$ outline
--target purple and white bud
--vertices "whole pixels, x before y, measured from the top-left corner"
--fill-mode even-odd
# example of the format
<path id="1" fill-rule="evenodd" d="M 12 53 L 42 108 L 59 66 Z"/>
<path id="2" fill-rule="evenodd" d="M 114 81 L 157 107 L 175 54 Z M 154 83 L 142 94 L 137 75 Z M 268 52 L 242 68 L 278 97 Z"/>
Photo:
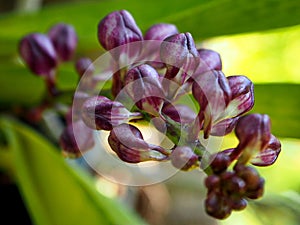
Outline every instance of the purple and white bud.
<path id="1" fill-rule="evenodd" d="M 48 35 L 51 40 L 58 55 L 61 61 L 67 61 L 71 60 L 74 55 L 77 46 L 78 40 L 77 34 L 76 33 L 74 27 L 68 24 L 60 23 L 59 23 L 50 28 Z"/>
<path id="2" fill-rule="evenodd" d="M 197 77 L 192 86 L 192 92 L 194 97 L 200 105 L 200 111 L 198 115 L 199 123 L 200 127 L 203 126 L 204 134 L 204 138 L 208 138 L 211 132 L 212 126 L 217 123 L 224 119 L 223 115 L 226 108 L 230 101 L 232 95 L 230 87 L 228 82 L 225 76 L 221 71 L 217 71 L 213 70 L 205 73 Z"/>
<path id="3" fill-rule="evenodd" d="M 80 157 L 85 152 L 93 147 L 95 143 L 93 137 L 93 130 L 92 130 L 86 126 L 82 120 L 78 120 L 78 121 L 71 123 L 68 124 L 63 131 L 60 137 L 59 143 L 64 155 L 67 157 L 76 158 Z M 80 134 L 78 135 L 74 136 L 76 135 L 74 134 Z"/>
<path id="4" fill-rule="evenodd" d="M 163 161 L 167 159 L 168 155 L 162 147 L 153 145 L 148 143 L 144 141 L 142 134 L 139 129 L 134 126 L 129 124 L 124 123 L 118 126 L 117 126 L 112 129 L 108 138 L 108 142 L 111 148 L 118 156 L 122 161 L 129 163 L 137 163 L 152 160 L 159 161 Z"/>
<path id="5" fill-rule="evenodd" d="M 114 127 L 127 122 L 133 119 L 141 118 L 141 114 L 137 112 L 133 112 L 128 111 L 122 103 L 115 101 L 113 101 L 103 96 L 95 96 L 88 99 L 83 103 L 82 108 L 82 119 L 88 127 L 98 130 L 112 130 Z"/>
<path id="6" fill-rule="evenodd" d="M 199 166 L 198 157 L 189 146 L 177 146 L 172 152 L 170 156 L 170 158 L 172 165 L 176 168 L 180 169 L 184 171 L 187 171 L 194 168 Z"/>
<path id="7" fill-rule="evenodd" d="M 231 90 L 232 96 L 230 101 L 224 113 L 224 117 L 235 117 L 243 114 L 251 110 L 254 105 L 254 98 L 253 83 L 246 76 L 238 75 L 236 76 L 231 76 L 227 77 L 228 82 Z"/>
<path id="8" fill-rule="evenodd" d="M 281 144 L 279 140 L 273 135 L 272 134 L 269 142 L 266 148 L 258 153 L 257 155 L 252 158 L 250 162 L 254 165 L 257 166 L 268 166 L 273 164 L 277 159 L 281 151 Z"/>
<path id="9" fill-rule="evenodd" d="M 162 42 L 160 52 L 161 60 L 166 64 L 167 68 L 166 75 L 165 73 L 165 78 L 174 80 L 180 84 L 184 83 L 194 72 L 198 65 L 200 60 L 198 52 L 191 34 L 187 32 L 173 35 L 168 37 Z"/>
<path id="10" fill-rule="evenodd" d="M 160 113 L 164 100 L 164 95 L 162 87 L 159 76 L 156 70 L 152 66 L 145 64 L 141 65 L 133 68 L 128 71 L 125 77 L 125 89 L 127 93 L 131 98 L 134 102 L 137 107 L 142 110 L 153 115 L 158 116 Z"/>
<path id="11" fill-rule="evenodd" d="M 124 10 L 116 11 L 109 14 L 104 18 L 102 19 L 98 25 L 98 39 L 100 43 L 106 50 L 110 50 L 119 46 L 129 43 L 143 40 L 142 34 L 133 17 L 128 11 Z"/>
<path id="12" fill-rule="evenodd" d="M 20 55 L 27 65 L 30 70 L 35 74 L 42 76 L 48 76 L 56 69 L 57 63 L 57 55 L 54 47 L 49 37 L 43 34 L 37 33 L 31 33 L 22 38 L 19 44 L 19 51 Z"/>

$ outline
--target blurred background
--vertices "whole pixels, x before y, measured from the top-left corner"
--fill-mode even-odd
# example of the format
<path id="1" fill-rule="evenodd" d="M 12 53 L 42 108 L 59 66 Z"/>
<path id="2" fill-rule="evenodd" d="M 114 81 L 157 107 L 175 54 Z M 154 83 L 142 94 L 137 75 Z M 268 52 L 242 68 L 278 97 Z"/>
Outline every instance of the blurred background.
<path id="1" fill-rule="evenodd" d="M 197 1 L 187 0 L 186 4 L 169 1 L 162 3 L 158 1 L 143 4 L 132 0 L 128 1 L 38 0 L 0 0 L 0 7 L 0 113 L 6 116 L 21 106 L 29 107 L 38 103 L 44 90 L 42 81 L 28 72 L 18 57 L 17 46 L 18 40 L 24 35 L 33 31 L 45 32 L 53 24 L 60 21 L 69 23 L 74 25 L 79 37 L 78 56 L 88 56 L 94 59 L 104 52 L 96 40 L 96 25 L 106 13 L 116 9 L 129 9 L 144 32 L 151 24 L 159 22 L 174 22 L 181 32 L 191 32 L 198 46 L 212 49 L 220 53 L 223 63 L 223 70 L 226 75 L 246 75 L 255 83 L 255 106 L 253 112 L 266 113 L 270 115 L 272 122 L 272 131 L 282 142 L 282 151 L 276 163 L 268 168 L 258 168 L 262 176 L 266 179 L 265 194 L 261 200 L 250 202 L 248 207 L 240 212 L 233 212 L 229 218 L 223 221 L 214 220 L 205 214 L 203 203 L 206 193 L 203 183 L 204 175 L 201 171 L 179 172 L 162 183 L 143 187 L 132 187 L 119 185 L 95 174 L 91 174 L 96 181 L 93 187 L 98 193 L 109 198 L 121 200 L 125 206 L 136 213 L 151 225 L 246 224 L 251 225 L 298 225 L 300 220 L 300 150 L 300 59 L 300 13 L 300 1 L 290 1 L 286 4 L 276 0 L 256 1 L 217 1 Z M 18 171 L 14 159 L 15 155 L 10 153 L 10 145 L 2 121 L 0 129 L 1 148 L 0 149 L 1 217 L 5 218 L 9 212 L 22 219 L 23 224 L 33 224 L 34 210 L 26 191 L 30 186 L 16 175 Z M 60 88 L 74 89 L 77 81 L 72 65 L 67 65 L 62 69 L 59 81 Z M 233 146 L 237 143 L 234 137 L 229 136 L 224 141 L 224 147 Z M 52 138 L 46 135 L 45 140 L 53 142 Z M 32 145 L 26 144 L 19 149 L 25 149 Z M 71 160 L 66 160 L 71 166 L 75 163 Z M 93 224 L 87 217 L 86 224 Z M 36 218 L 34 224 L 40 224 Z M 23 191 L 19 193 L 20 185 Z"/>

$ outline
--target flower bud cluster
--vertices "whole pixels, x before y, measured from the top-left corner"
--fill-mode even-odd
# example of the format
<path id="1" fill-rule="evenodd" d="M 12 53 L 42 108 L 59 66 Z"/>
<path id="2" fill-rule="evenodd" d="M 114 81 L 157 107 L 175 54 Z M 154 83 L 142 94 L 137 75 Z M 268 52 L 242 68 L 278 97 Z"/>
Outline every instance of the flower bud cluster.
<path id="1" fill-rule="evenodd" d="M 95 78 L 95 67 L 89 58 L 80 58 L 75 63 L 75 70 L 81 79 L 80 87 L 87 91 L 77 90 L 73 100 L 73 110 L 65 115 L 66 125 L 59 142 L 66 156 L 80 157 L 83 153 L 93 147 L 93 130 L 104 130 L 109 132 L 108 143 L 111 149 L 120 160 L 127 163 L 138 163 L 151 160 L 164 162 L 169 161 L 177 170 L 186 171 L 201 169 L 208 174 L 204 184 L 208 190 L 205 204 L 206 212 L 212 217 L 223 219 L 229 216 L 233 210 L 243 210 L 247 205 L 247 201 L 261 197 L 264 189 L 264 180 L 250 164 L 257 166 L 269 166 L 275 162 L 281 150 L 281 143 L 271 132 L 270 117 L 262 114 L 247 114 L 254 106 L 254 85 L 245 75 L 236 75 L 226 76 L 222 70 L 221 56 L 214 50 L 198 48 L 190 32 L 180 33 L 175 25 L 164 23 L 154 24 L 143 34 L 131 14 L 124 9 L 110 13 L 99 22 L 97 36 L 102 49 L 109 51 L 111 58 L 107 69 L 111 76 L 111 93 L 104 92 L 98 93 L 92 92 L 100 81 Z M 20 55 L 33 73 L 46 77 L 55 88 L 55 70 L 59 63 L 73 59 L 77 41 L 77 37 L 73 28 L 65 24 L 58 24 L 50 29 L 48 35 L 40 34 L 31 34 L 23 38 L 20 44 Z M 173 145 L 170 150 L 158 145 L 147 143 L 137 125 L 141 121 L 153 124 L 155 128 L 169 138 Z M 221 137 L 233 132 L 239 141 L 238 145 L 226 150 L 222 150 L 212 155 L 200 140 L 216 136 Z M 193 109 L 190 103 L 180 102 L 181 97 L 187 97 L 197 104 Z M 128 102 L 133 104 L 128 108 Z M 206 155 L 211 155 L 208 161 Z"/>
<path id="2" fill-rule="evenodd" d="M 238 211 L 245 209 L 247 205 L 248 199 L 256 199 L 260 198 L 263 194 L 264 190 L 264 185 L 265 181 L 259 174 L 255 168 L 242 164 L 236 163 L 232 171 L 227 170 L 230 163 L 230 157 L 229 157 L 221 152 L 216 155 L 212 162 L 210 166 L 213 172 L 212 174 L 206 177 L 205 182 L 205 186 L 207 189 L 207 196 L 205 202 L 205 208 L 207 213 L 211 216 L 218 219 L 224 219 L 228 217 L 233 210 Z"/>

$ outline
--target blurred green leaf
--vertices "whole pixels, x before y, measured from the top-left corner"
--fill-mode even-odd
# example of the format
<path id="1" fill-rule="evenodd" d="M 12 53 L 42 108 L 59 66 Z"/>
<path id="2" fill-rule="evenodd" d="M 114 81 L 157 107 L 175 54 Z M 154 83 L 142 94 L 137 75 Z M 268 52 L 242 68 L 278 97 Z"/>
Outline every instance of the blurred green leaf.
<path id="1" fill-rule="evenodd" d="M 271 117 L 272 125 L 272 133 L 277 136 L 283 137 L 296 138 L 300 138 L 300 134 L 299 130 L 300 124 L 300 97 L 300 84 L 291 84 L 275 83 L 273 84 L 255 84 L 254 89 L 255 103 L 252 112 L 267 114 Z"/>
<path id="2" fill-rule="evenodd" d="M 0 127 L 5 130 L 13 155 L 17 181 L 28 207 L 30 213 L 35 224 L 40 225 L 51 225 L 55 224 L 74 225 L 97 225 L 101 224 L 106 225 L 138 225 L 145 224 L 135 214 L 115 200 L 107 198 L 96 191 L 94 183 L 91 177 L 77 167 L 73 168 L 65 162 L 58 150 L 42 137 L 29 128 L 14 120 L 2 117 L 0 120 Z"/>

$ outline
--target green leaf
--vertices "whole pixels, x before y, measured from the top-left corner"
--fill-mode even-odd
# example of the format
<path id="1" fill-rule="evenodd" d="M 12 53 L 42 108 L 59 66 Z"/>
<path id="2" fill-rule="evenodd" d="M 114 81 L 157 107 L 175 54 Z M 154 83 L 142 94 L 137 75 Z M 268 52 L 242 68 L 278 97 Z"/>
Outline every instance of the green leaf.
<path id="1" fill-rule="evenodd" d="M 92 178 L 83 171 L 78 168 L 68 165 L 57 149 L 50 144 L 41 136 L 29 128 L 12 119 L 4 118 L 0 118 L 0 124 L 2 129 L 6 130 L 7 137 L 13 153 L 15 170 L 18 183 L 33 220 L 36 225 L 52 225 L 56 224 L 73 225 L 97 225 L 101 224 L 106 225 L 128 225 L 126 224 L 138 225 L 145 224 L 135 214 L 114 199 L 110 199 L 97 192 Z"/>
<path id="2" fill-rule="evenodd" d="M 300 138 L 299 128 L 300 126 L 300 97 L 300 84 L 287 84 L 282 83 L 278 84 L 258 84 L 254 85 L 255 104 L 252 112 L 267 114 L 270 116 L 272 123 L 272 133 L 277 136 L 283 137 L 294 138 Z"/>

